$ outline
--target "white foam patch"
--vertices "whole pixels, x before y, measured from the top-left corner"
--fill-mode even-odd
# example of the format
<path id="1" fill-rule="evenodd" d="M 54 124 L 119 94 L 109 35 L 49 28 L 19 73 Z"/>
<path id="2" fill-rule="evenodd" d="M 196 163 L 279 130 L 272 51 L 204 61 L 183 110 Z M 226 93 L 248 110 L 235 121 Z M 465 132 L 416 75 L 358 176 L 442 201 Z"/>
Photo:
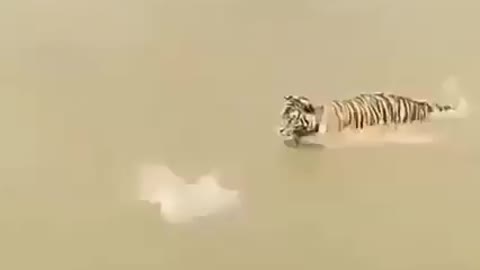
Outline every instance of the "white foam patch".
<path id="1" fill-rule="evenodd" d="M 185 180 L 175 174 L 167 166 L 151 165 L 141 167 L 140 176 L 140 199 L 154 205 L 159 205 L 161 215 L 168 223 L 182 223 L 191 222 L 200 217 L 205 217 L 226 212 L 230 210 L 237 209 L 240 205 L 239 192 L 235 190 L 230 190 L 223 188 L 219 185 L 214 173 L 202 176 L 193 184 L 186 183 Z"/>

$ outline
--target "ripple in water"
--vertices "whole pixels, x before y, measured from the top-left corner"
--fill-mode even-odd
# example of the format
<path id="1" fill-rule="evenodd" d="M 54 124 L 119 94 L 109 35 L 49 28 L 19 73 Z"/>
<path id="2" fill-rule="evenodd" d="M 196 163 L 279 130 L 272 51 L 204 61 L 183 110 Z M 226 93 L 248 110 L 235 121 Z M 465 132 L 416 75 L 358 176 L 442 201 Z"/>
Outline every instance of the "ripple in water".
<path id="1" fill-rule="evenodd" d="M 360 133 L 356 132 L 350 132 L 346 131 L 341 134 L 328 135 L 313 137 L 314 136 L 302 138 L 302 143 L 309 145 L 322 145 L 328 148 L 362 147 L 381 146 L 388 144 L 430 144 L 440 142 L 442 139 L 440 135 L 433 132 L 420 131 L 411 126 L 409 127 L 400 127 L 396 130 L 392 130 L 383 128 L 369 128 Z"/>

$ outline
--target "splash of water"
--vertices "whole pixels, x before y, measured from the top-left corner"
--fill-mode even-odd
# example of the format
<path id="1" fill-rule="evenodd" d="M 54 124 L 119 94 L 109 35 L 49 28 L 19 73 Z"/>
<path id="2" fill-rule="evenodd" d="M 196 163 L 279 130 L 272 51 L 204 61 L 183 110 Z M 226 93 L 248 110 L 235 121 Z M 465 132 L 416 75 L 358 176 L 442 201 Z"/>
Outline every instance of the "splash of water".
<path id="1" fill-rule="evenodd" d="M 411 127 L 400 127 L 396 130 L 393 130 L 380 127 L 381 128 L 372 128 L 366 129 L 362 132 L 350 132 L 346 131 L 341 134 L 318 136 L 314 136 L 302 138 L 302 143 L 313 145 L 322 145 L 328 148 L 362 147 L 381 146 L 388 144 L 431 144 L 439 141 L 439 137 L 427 132 L 421 132 Z"/>
<path id="2" fill-rule="evenodd" d="M 222 188 L 218 183 L 217 177 L 213 173 L 199 177 L 196 183 L 190 184 L 186 183 L 185 180 L 175 174 L 167 166 L 153 165 L 146 165 L 141 168 L 140 175 L 140 199 L 154 205 L 160 205 L 162 217 L 169 223 L 182 223 L 191 222 L 200 217 L 205 217 L 226 212 L 240 206 L 239 193 L 235 190 L 230 190 Z"/>

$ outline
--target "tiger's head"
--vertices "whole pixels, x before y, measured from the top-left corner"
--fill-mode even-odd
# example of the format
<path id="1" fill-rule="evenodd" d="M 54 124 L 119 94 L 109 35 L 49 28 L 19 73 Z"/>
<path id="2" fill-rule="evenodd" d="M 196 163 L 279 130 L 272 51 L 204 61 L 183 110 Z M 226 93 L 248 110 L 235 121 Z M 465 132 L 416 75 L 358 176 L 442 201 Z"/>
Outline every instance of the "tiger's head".
<path id="1" fill-rule="evenodd" d="M 316 109 L 309 99 L 303 96 L 298 96 L 288 95 L 284 97 L 285 102 L 284 107 L 281 113 L 282 123 L 278 131 L 280 136 L 290 138 L 295 137 L 299 138 L 300 137 L 305 136 L 316 133 L 318 130 L 318 121 L 316 113 Z"/>
<path id="2" fill-rule="evenodd" d="M 304 96 L 285 95 L 287 96 L 284 96 L 285 103 L 284 104 L 284 109 L 282 112 L 282 118 L 284 117 L 283 116 L 289 113 L 289 110 L 294 109 L 298 109 L 307 113 L 315 113 L 315 108 L 310 100 Z"/>

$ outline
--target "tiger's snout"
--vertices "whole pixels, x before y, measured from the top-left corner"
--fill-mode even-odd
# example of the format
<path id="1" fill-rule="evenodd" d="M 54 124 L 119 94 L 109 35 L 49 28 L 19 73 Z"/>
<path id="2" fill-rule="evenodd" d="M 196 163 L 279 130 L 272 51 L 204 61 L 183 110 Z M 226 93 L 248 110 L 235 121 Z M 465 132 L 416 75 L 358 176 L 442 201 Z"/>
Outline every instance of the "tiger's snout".
<path id="1" fill-rule="evenodd" d="M 287 137 L 293 136 L 292 135 L 292 129 L 287 127 L 281 127 L 278 129 L 278 133 L 280 136 Z"/>

